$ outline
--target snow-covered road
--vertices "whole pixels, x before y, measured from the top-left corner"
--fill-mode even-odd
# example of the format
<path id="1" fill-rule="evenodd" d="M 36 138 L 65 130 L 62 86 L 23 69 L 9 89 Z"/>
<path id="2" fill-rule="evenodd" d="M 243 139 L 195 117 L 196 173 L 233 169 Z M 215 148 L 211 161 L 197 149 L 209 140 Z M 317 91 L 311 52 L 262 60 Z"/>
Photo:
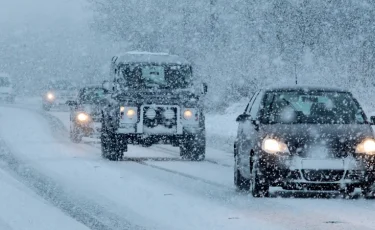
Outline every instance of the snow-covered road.
<path id="1" fill-rule="evenodd" d="M 0 229 L 158 229 L 162 230 L 237 229 L 375 229 L 375 201 L 359 199 L 347 200 L 339 199 L 314 199 L 310 197 L 293 198 L 287 193 L 282 193 L 282 197 L 255 199 L 246 194 L 236 192 L 233 185 L 232 154 L 226 151 L 208 148 L 207 161 L 201 162 L 179 161 L 177 148 L 161 145 L 145 148 L 130 146 L 127 157 L 142 157 L 139 161 L 110 162 L 101 158 L 98 146 L 91 144 L 74 144 L 69 141 L 67 127 L 68 112 L 55 112 L 45 113 L 39 110 L 39 105 L 0 105 L 0 203 Z M 143 160 L 150 157 L 155 160 Z"/>

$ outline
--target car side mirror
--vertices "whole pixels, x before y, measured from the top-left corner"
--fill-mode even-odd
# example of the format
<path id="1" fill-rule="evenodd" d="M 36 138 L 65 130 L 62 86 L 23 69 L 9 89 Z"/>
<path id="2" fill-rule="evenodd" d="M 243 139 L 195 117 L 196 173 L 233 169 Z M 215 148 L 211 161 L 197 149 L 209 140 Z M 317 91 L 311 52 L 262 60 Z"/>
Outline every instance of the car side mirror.
<path id="1" fill-rule="evenodd" d="M 370 119 L 370 123 L 371 125 L 375 125 L 375 116 L 371 116 Z"/>
<path id="2" fill-rule="evenodd" d="M 208 90 L 208 86 L 207 83 L 203 83 L 202 86 L 202 94 L 205 94 L 203 95 L 207 94 Z"/>
<path id="3" fill-rule="evenodd" d="M 249 119 L 250 119 L 250 115 L 246 114 L 241 114 L 236 118 L 236 122 L 243 122 Z"/>
<path id="4" fill-rule="evenodd" d="M 70 100 L 66 102 L 67 105 L 71 107 L 76 106 L 79 104 L 75 101 Z"/>

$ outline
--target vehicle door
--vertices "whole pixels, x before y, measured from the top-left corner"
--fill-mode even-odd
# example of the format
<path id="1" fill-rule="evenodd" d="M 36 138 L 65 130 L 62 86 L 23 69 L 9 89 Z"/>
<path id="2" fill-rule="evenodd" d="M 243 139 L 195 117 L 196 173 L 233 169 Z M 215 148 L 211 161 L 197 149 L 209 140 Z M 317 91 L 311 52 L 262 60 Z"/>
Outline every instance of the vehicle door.
<path id="1" fill-rule="evenodd" d="M 250 173 L 249 169 L 250 163 L 250 152 L 254 143 L 251 141 L 255 140 L 251 138 L 256 130 L 252 124 L 253 120 L 251 117 L 251 113 L 253 109 L 256 102 L 259 101 L 260 91 L 257 91 L 254 95 L 247 106 L 243 114 L 238 117 L 237 122 L 239 123 L 238 127 L 237 150 L 239 155 L 237 159 L 238 161 L 239 169 L 242 175 L 246 177 L 250 177 Z"/>

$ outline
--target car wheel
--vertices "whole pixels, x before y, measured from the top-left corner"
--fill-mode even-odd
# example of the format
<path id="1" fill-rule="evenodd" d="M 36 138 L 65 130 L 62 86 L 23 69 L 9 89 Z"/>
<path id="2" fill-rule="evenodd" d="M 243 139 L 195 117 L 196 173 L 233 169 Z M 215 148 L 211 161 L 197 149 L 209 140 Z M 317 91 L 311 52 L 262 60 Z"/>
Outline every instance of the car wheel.
<path id="1" fill-rule="evenodd" d="M 190 135 L 186 137 L 185 138 L 180 146 L 180 156 L 184 159 L 195 161 L 203 161 L 205 158 L 205 140 L 204 136 L 203 138 L 197 135 Z"/>
<path id="2" fill-rule="evenodd" d="M 371 184 L 366 184 L 361 186 L 362 194 L 365 198 L 366 199 L 374 199 L 375 197 L 374 185 L 375 186 L 372 182 Z"/>
<path id="3" fill-rule="evenodd" d="M 112 161 L 117 161 L 122 159 L 124 150 L 125 151 L 127 151 L 127 144 L 122 142 L 125 140 L 121 139 L 120 136 L 110 131 L 109 131 L 105 128 L 103 128 L 101 135 L 101 147 L 102 157 Z"/>
<path id="4" fill-rule="evenodd" d="M 253 197 L 268 197 L 269 195 L 269 186 L 266 181 L 264 177 L 263 179 L 261 174 L 260 176 L 259 170 L 257 165 L 254 165 L 252 168 L 252 175 L 251 186 L 251 190 Z"/>
<path id="5" fill-rule="evenodd" d="M 72 142 L 76 143 L 80 143 L 82 140 L 82 136 L 80 128 L 79 127 L 78 128 L 76 124 L 72 124 L 70 128 L 70 138 L 72 141 Z"/>
<path id="6" fill-rule="evenodd" d="M 247 191 L 250 189 L 250 184 L 251 184 L 249 179 L 244 178 L 241 174 L 241 173 L 238 168 L 238 157 L 237 155 L 233 158 L 235 159 L 234 166 L 234 185 L 235 185 L 237 190 L 242 191 L 240 190 Z"/>
<path id="7" fill-rule="evenodd" d="M 345 188 L 340 190 L 340 193 L 343 198 L 350 198 L 353 194 L 355 190 L 355 187 L 351 185 L 347 185 Z"/>

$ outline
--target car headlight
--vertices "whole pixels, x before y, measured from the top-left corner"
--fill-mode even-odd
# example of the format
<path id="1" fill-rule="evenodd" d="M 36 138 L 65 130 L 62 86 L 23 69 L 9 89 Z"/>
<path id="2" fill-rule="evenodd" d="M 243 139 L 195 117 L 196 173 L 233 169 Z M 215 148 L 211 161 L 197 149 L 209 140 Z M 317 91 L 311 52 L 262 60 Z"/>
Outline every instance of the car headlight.
<path id="1" fill-rule="evenodd" d="M 46 97 L 47 97 L 48 100 L 54 100 L 55 99 L 55 95 L 52 93 L 47 93 Z"/>
<path id="2" fill-rule="evenodd" d="M 126 116 L 129 118 L 133 118 L 136 114 L 136 111 L 133 109 L 128 109 L 126 112 Z"/>
<path id="3" fill-rule="evenodd" d="M 184 119 L 189 120 L 193 118 L 193 113 L 190 109 L 186 109 L 183 113 L 183 115 Z"/>
<path id="4" fill-rule="evenodd" d="M 123 123 L 136 123 L 137 121 L 138 116 L 137 115 L 137 107 L 133 107 L 121 106 L 120 109 L 120 122 Z"/>
<path id="5" fill-rule="evenodd" d="M 77 120 L 83 122 L 88 121 L 89 120 L 89 116 L 87 114 L 83 113 L 79 113 L 77 116 Z"/>
<path id="6" fill-rule="evenodd" d="M 272 138 L 265 138 L 262 143 L 262 150 L 266 151 L 265 152 L 274 154 L 277 153 L 289 153 L 289 151 L 288 146 L 284 143 Z"/>
<path id="7" fill-rule="evenodd" d="M 375 140 L 373 139 L 367 139 L 357 145 L 356 149 L 356 153 L 364 153 L 374 155 L 375 153 Z"/>

